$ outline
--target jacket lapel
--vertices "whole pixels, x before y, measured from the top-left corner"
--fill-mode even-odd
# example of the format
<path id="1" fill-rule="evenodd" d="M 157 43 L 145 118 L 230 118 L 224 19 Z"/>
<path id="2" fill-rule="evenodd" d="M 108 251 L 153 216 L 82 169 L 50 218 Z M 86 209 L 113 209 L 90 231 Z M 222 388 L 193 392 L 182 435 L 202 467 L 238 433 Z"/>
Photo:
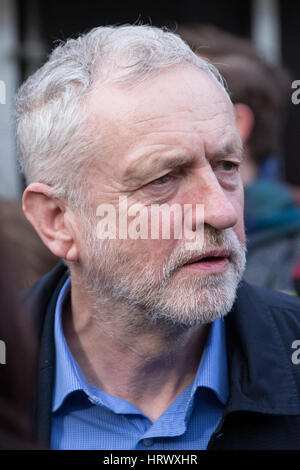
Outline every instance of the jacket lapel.
<path id="1" fill-rule="evenodd" d="M 49 447 L 51 427 L 51 421 L 52 401 L 55 372 L 55 355 L 54 332 L 54 317 L 56 304 L 59 293 L 63 285 L 69 274 L 67 267 L 60 261 L 54 269 L 37 281 L 32 287 L 21 292 L 20 297 L 21 302 L 25 310 L 31 317 L 36 331 L 40 341 L 37 388 L 33 413 L 36 424 L 36 433 L 38 441 L 42 446 Z"/>

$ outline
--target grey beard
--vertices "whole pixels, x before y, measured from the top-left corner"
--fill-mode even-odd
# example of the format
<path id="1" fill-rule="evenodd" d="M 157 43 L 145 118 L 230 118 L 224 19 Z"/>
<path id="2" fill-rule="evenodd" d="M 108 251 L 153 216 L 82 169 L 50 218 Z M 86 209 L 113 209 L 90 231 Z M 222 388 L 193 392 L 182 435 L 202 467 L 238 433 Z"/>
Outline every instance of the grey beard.
<path id="1" fill-rule="evenodd" d="M 181 274 L 179 283 L 176 278 L 179 270 L 192 256 L 183 246 L 178 247 L 164 263 L 158 274 L 158 269 L 149 263 L 141 268 L 139 261 L 135 261 L 135 255 L 121 250 L 119 245 L 114 246 L 110 240 L 100 240 L 93 236 L 94 231 L 88 230 L 85 258 L 82 262 L 82 271 L 83 281 L 94 300 L 95 308 L 101 318 L 101 305 L 105 305 L 113 310 L 113 305 L 119 305 L 117 311 L 126 310 L 126 316 L 123 320 L 131 329 L 142 330 L 148 325 L 183 329 L 211 322 L 226 315 L 231 309 L 235 300 L 237 288 L 245 268 L 245 247 L 241 245 L 232 229 L 226 229 L 221 232 L 211 229 L 205 238 L 205 243 L 197 255 L 215 249 L 231 249 L 230 267 L 224 273 L 205 275 Z"/>

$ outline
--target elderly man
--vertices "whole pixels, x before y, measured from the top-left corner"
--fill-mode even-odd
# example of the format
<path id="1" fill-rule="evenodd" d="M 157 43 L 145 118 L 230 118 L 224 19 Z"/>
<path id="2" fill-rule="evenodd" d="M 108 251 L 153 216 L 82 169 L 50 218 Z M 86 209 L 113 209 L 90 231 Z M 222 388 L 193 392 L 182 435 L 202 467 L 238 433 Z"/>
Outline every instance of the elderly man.
<path id="1" fill-rule="evenodd" d="M 22 166 L 29 183 L 22 200 L 25 214 L 49 249 L 64 261 L 27 291 L 24 301 L 34 317 L 40 340 L 40 366 L 36 410 L 39 440 L 54 449 L 243 449 L 298 448 L 300 436 L 300 367 L 292 358 L 292 345 L 300 336 L 299 319 L 300 303 L 297 299 L 258 288 L 241 281 L 245 263 L 245 243 L 243 219 L 243 189 L 240 176 L 242 150 L 233 107 L 216 69 L 193 53 L 177 35 L 149 26 L 98 27 L 85 35 L 57 47 L 48 60 L 20 89 L 17 100 L 17 128 Z M 163 236 L 169 213 L 170 237 Z M 146 222 L 157 232 L 144 231 Z M 116 213 L 107 217 L 112 208 Z"/>

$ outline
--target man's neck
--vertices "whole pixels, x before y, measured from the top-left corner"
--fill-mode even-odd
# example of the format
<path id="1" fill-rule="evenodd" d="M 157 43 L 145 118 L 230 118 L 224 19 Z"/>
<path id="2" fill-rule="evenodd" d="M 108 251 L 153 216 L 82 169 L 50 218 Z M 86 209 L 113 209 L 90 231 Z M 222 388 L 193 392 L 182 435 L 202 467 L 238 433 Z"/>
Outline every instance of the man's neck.
<path id="1" fill-rule="evenodd" d="M 89 382 L 100 389 L 112 395 L 125 399 L 137 407 L 154 422 L 184 389 L 193 382 L 195 377 L 209 328 L 208 324 L 191 328 L 166 328 L 166 325 L 154 325 L 145 319 L 143 329 L 140 324 L 135 327 L 132 323 L 128 324 L 125 319 L 133 317 L 123 307 L 105 298 L 102 303 L 98 299 L 96 308 L 93 301 L 87 294 L 80 291 L 80 286 L 72 287 L 71 301 L 63 314 L 63 324 L 65 337 L 72 354 L 78 363 Z"/>

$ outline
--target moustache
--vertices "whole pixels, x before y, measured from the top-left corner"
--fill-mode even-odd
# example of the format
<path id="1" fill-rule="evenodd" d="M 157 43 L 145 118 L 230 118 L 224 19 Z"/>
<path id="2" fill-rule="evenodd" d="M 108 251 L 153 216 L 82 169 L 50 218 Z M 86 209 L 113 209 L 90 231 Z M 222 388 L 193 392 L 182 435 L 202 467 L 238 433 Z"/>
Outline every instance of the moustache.
<path id="1" fill-rule="evenodd" d="M 227 257 L 231 263 L 235 263 L 241 254 L 245 252 L 245 248 L 239 241 L 234 231 L 230 228 L 222 231 L 210 230 L 205 234 L 203 246 L 197 250 L 193 250 L 193 254 L 182 245 L 175 249 L 167 261 L 164 269 L 165 274 L 169 273 L 169 275 L 173 273 L 185 265 L 207 257 Z"/>

